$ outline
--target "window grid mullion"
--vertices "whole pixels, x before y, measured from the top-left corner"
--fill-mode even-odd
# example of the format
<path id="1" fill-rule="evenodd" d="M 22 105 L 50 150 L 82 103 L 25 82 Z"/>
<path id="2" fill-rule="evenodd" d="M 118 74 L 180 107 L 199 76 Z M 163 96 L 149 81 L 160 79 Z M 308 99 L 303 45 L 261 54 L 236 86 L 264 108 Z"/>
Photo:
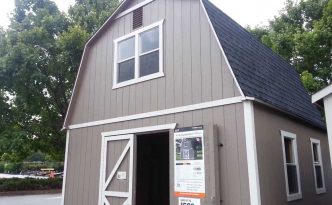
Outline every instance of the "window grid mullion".
<path id="1" fill-rule="evenodd" d="M 138 39 L 139 35 L 140 34 L 135 34 L 135 79 L 139 78 L 139 37 Z"/>
<path id="2" fill-rule="evenodd" d="M 139 57 L 152 53 L 160 50 L 159 46 L 158 48 L 151 50 L 141 54 L 139 54 Z"/>

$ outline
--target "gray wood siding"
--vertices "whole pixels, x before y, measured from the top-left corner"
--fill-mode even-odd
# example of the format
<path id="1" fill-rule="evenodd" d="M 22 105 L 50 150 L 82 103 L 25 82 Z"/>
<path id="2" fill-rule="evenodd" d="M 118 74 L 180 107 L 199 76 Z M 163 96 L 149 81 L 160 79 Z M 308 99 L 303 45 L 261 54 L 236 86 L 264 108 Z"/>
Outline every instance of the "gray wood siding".
<path id="1" fill-rule="evenodd" d="M 249 196 L 247 166 L 243 114 L 244 112 L 242 103 L 230 105 L 189 112 L 138 120 L 122 123 L 118 123 L 89 128 L 70 130 L 67 176 L 66 182 L 65 205 L 72 205 L 81 204 L 85 205 L 97 204 L 98 200 L 101 145 L 101 132 L 106 131 L 111 131 L 134 128 L 145 126 L 152 126 L 160 124 L 177 123 L 177 127 L 184 127 L 198 125 L 216 125 L 216 130 L 219 140 L 224 146 L 219 148 L 219 152 L 220 188 L 220 197 L 224 205 L 247 205 L 249 201 Z M 206 183 L 207 198 L 201 202 L 207 201 L 213 192 L 211 183 Z M 213 143 L 214 139 L 209 139 L 212 135 L 207 133 L 207 143 Z M 174 202 L 174 194 L 174 187 L 172 185 L 170 193 Z M 173 164 L 173 157 L 170 157 L 171 171 L 174 169 Z M 205 179 L 209 180 L 211 176 L 208 173 Z M 171 176 L 171 185 L 174 179 Z M 120 154 L 115 152 L 114 156 Z M 118 205 L 118 201 L 113 204 Z M 170 139 L 172 143 L 174 139 Z M 172 153 L 172 148 L 169 149 Z"/>
<path id="2" fill-rule="evenodd" d="M 240 94 L 218 45 L 205 13 L 198 0 L 156 0 L 144 6 L 144 27 L 151 24 L 164 19 L 164 68 L 165 77 L 160 78 L 112 90 L 113 79 L 114 53 L 114 47 L 113 40 L 117 38 L 132 32 L 132 13 L 116 19 L 113 23 L 93 45 L 90 49 L 82 69 L 82 78 L 76 89 L 76 98 L 73 102 L 69 124 L 75 124 L 124 116 L 159 110 L 227 98 L 241 95 Z M 130 7 L 142 1 L 135 0 Z"/>
<path id="3" fill-rule="evenodd" d="M 292 202 L 290 204 L 299 205 L 297 204 L 306 205 L 323 205 L 332 204 L 332 197 L 331 193 L 332 185 L 332 172 L 330 163 L 328 145 L 326 133 L 320 131 L 300 123 L 296 120 L 291 119 L 285 115 L 279 113 L 274 110 L 255 104 L 254 109 L 256 131 L 257 153 L 259 170 L 262 204 L 277 205 L 285 205 L 290 203 L 287 203 L 286 190 L 283 160 L 283 154 L 281 136 L 280 130 L 282 130 L 293 133 L 297 135 L 297 141 L 299 162 L 300 174 L 302 186 L 302 193 L 303 199 Z M 317 195 L 315 189 L 311 145 L 310 138 L 319 139 L 321 142 L 322 156 L 325 175 L 325 180 L 327 192 L 326 194 Z"/>

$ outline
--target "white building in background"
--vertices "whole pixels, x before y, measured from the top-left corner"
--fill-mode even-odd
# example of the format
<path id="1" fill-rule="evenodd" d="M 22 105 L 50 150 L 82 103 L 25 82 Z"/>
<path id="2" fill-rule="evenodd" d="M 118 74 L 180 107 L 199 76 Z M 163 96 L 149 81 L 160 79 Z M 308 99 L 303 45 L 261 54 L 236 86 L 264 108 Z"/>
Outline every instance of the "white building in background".
<path id="1" fill-rule="evenodd" d="M 315 103 L 321 100 L 323 100 L 324 104 L 326 120 L 326 125 L 327 127 L 330 151 L 331 158 L 332 156 L 332 115 L 332 84 L 330 84 L 330 85 L 319 91 L 315 94 L 312 97 L 312 102 Z M 332 158 L 331 159 L 332 161 Z"/>

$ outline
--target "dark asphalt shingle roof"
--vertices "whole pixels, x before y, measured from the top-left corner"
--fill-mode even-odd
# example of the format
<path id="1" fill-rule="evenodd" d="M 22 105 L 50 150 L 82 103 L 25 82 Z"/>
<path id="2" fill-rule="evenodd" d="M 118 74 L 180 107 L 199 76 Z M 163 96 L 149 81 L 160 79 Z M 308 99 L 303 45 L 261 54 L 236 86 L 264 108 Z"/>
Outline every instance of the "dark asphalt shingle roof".
<path id="1" fill-rule="evenodd" d="M 245 96 L 253 97 L 280 109 L 317 127 L 321 128 L 325 127 L 318 110 L 311 102 L 311 98 L 303 86 L 298 74 L 293 66 L 286 61 L 263 44 L 246 30 L 228 16 L 207 0 L 203 0 L 204 5 L 221 44 L 236 78 Z"/>

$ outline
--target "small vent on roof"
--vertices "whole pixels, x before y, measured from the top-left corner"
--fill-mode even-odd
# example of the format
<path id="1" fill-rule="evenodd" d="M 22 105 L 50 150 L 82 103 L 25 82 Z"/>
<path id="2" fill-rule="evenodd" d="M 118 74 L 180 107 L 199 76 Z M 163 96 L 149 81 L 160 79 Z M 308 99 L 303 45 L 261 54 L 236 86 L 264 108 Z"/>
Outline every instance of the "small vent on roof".
<path id="1" fill-rule="evenodd" d="M 137 8 L 137 9 L 133 11 L 133 28 L 134 30 L 138 28 L 143 26 L 143 7 L 141 7 Z"/>

